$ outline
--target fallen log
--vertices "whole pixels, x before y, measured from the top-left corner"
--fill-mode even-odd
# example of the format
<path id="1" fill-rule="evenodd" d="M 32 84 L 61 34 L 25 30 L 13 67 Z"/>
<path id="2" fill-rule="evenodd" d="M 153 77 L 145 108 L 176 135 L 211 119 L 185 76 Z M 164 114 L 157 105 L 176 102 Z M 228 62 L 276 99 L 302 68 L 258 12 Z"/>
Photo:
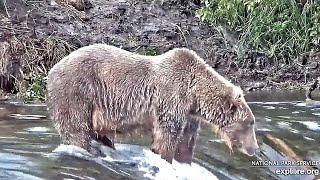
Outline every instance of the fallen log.
<path id="1" fill-rule="evenodd" d="M 289 160 L 292 161 L 303 161 L 303 159 L 296 154 L 284 141 L 271 135 L 272 134 L 266 134 L 265 136 L 268 144 L 274 149 Z"/>
<path id="2" fill-rule="evenodd" d="M 284 141 L 270 134 L 265 134 L 265 139 L 267 144 L 272 147 L 272 148 L 278 152 L 289 161 L 310 161 L 307 159 L 305 159 L 296 154 L 294 150 L 287 145 Z M 318 169 L 318 167 L 311 165 L 307 165 L 305 166 L 301 166 L 301 168 L 308 169 Z"/>

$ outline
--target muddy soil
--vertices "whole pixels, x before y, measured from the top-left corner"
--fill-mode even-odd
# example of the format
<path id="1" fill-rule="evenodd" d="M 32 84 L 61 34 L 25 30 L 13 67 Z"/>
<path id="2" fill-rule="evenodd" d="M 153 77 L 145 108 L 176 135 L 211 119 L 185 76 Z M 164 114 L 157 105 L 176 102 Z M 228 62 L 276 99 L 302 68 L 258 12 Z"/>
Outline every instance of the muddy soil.
<path id="1" fill-rule="evenodd" d="M 234 42 L 231 35 L 200 21 L 195 15 L 195 11 L 201 7 L 200 1 L 172 0 L 107 0 L 92 0 L 87 4 L 77 6 L 65 0 L 49 1 L 33 1 L 11 0 L 7 3 L 7 9 L 0 8 L 0 88 L 8 92 L 15 92 L 27 84 L 30 77 L 34 74 L 47 72 L 54 64 L 71 51 L 80 47 L 95 43 L 105 43 L 120 47 L 129 51 L 149 55 L 161 54 L 175 47 L 186 47 L 195 51 L 220 73 L 235 83 L 249 90 L 268 88 L 298 88 L 311 82 L 320 75 L 320 52 L 312 52 L 290 62 L 280 58 L 269 58 L 263 52 L 249 51 L 239 58 L 234 50 Z"/>

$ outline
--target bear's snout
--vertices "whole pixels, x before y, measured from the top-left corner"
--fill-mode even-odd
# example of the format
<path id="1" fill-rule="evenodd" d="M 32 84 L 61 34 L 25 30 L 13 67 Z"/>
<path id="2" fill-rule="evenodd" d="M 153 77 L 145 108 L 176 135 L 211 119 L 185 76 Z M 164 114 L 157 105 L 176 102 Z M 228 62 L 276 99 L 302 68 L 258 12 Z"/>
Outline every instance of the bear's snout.
<path id="1" fill-rule="evenodd" d="M 241 152 L 244 154 L 245 154 L 249 156 L 254 156 L 258 151 L 259 147 L 257 143 L 256 142 L 253 146 L 247 147 L 242 147 L 238 150 Z"/>

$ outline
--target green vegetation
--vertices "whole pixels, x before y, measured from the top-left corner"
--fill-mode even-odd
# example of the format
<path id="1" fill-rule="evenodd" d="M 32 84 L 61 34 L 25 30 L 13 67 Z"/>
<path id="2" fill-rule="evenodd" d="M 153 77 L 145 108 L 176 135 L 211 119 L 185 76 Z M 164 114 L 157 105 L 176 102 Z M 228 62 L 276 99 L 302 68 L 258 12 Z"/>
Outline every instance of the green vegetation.
<path id="1" fill-rule="evenodd" d="M 158 55 L 158 53 L 155 49 L 149 48 L 150 49 L 146 49 L 145 55 L 150 56 L 154 56 Z"/>
<path id="2" fill-rule="evenodd" d="M 37 101 L 37 100 L 43 102 L 46 100 L 46 81 L 47 79 L 45 74 L 37 74 L 39 75 L 35 75 L 31 76 L 30 82 L 27 84 L 26 88 L 21 90 L 18 94 L 18 97 L 24 101 L 24 102 Z"/>
<path id="3" fill-rule="evenodd" d="M 287 59 L 290 64 L 294 58 L 314 50 L 320 43 L 320 0 L 232 0 L 205 0 L 203 8 L 197 11 L 197 16 L 203 21 L 209 22 L 214 25 L 221 25 L 229 27 L 239 35 L 236 47 L 236 52 L 240 55 L 249 48 L 256 49 L 267 53 L 270 57 Z"/>

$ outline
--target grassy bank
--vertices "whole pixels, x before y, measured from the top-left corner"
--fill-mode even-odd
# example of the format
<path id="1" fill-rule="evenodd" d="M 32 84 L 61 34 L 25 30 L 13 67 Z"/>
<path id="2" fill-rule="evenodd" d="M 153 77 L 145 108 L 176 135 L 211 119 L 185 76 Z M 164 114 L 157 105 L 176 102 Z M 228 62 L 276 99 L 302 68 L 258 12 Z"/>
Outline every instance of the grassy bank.
<path id="1" fill-rule="evenodd" d="M 235 50 L 238 56 L 242 56 L 247 49 L 255 49 L 264 53 L 276 60 L 283 61 L 287 64 L 296 62 L 294 61 L 297 57 L 306 55 L 311 52 L 319 50 L 320 38 L 320 1 L 316 0 L 290 0 L 286 1 L 280 0 L 205 0 L 204 5 L 197 13 L 198 17 L 203 21 L 207 22 L 215 26 L 223 26 L 231 29 L 236 35 L 236 39 Z"/>
<path id="2" fill-rule="evenodd" d="M 151 1 L 136 1 L 135 8 L 131 6 L 130 1 L 121 2 L 114 0 L 107 1 L 101 0 L 94 0 L 94 6 L 86 12 L 78 10 L 64 3 L 53 4 L 43 1 L 31 1 L 13 0 L 7 1 L 9 16 L 4 6 L 4 0 L 0 1 L 0 30 L 5 33 L 0 33 L 0 88 L 7 93 L 18 93 L 19 97 L 25 101 L 44 101 L 46 93 L 46 75 L 53 65 L 74 50 L 80 47 L 96 43 L 104 43 L 120 47 L 131 52 L 147 55 L 158 55 L 176 47 L 186 47 L 195 51 L 222 75 L 234 83 L 249 91 L 259 89 L 278 87 L 282 89 L 306 85 L 320 75 L 319 27 L 319 1 L 291 1 L 269 0 L 263 1 L 255 0 L 222 0 L 192 1 L 175 1 L 177 0 L 159 2 Z M 22 10 L 17 13 L 16 8 Z"/>

